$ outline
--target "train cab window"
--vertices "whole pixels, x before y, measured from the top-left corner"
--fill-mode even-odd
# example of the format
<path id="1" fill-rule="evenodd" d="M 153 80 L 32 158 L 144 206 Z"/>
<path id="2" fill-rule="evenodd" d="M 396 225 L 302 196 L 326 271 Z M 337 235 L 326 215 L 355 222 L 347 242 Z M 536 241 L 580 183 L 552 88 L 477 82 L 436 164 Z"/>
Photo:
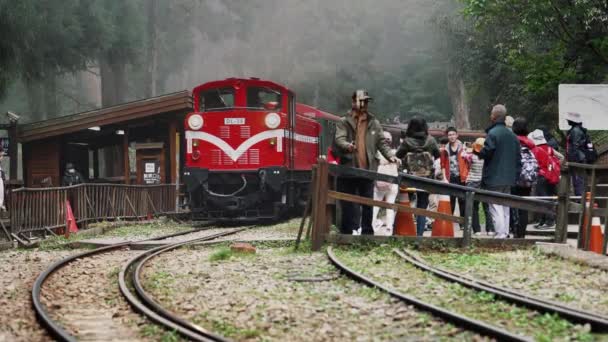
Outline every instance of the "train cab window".
<path id="1" fill-rule="evenodd" d="M 199 111 L 203 112 L 207 111 L 220 110 L 227 108 L 233 108 L 234 106 L 235 91 L 231 88 L 224 88 L 220 89 L 213 89 L 205 91 L 200 94 L 200 106 Z"/>
<path id="2" fill-rule="evenodd" d="M 247 108 L 258 108 L 270 110 L 281 110 L 281 91 L 275 90 L 265 87 L 249 87 L 247 90 Z"/>

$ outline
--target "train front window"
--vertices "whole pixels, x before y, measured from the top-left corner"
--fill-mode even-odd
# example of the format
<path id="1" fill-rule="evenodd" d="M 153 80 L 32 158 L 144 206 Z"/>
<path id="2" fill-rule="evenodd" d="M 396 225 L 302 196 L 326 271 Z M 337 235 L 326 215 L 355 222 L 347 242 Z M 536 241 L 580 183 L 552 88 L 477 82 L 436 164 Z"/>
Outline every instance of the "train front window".
<path id="1" fill-rule="evenodd" d="M 249 87 L 247 90 L 247 108 L 257 108 L 271 110 L 280 110 L 281 106 L 281 100 L 282 96 L 280 91 L 265 87 Z"/>
<path id="2" fill-rule="evenodd" d="M 199 111 L 203 112 L 216 110 L 220 110 L 228 108 L 233 108 L 234 106 L 235 91 L 231 88 L 222 88 L 220 89 L 213 89 L 205 91 L 201 93 L 199 101 L 200 105 Z"/>

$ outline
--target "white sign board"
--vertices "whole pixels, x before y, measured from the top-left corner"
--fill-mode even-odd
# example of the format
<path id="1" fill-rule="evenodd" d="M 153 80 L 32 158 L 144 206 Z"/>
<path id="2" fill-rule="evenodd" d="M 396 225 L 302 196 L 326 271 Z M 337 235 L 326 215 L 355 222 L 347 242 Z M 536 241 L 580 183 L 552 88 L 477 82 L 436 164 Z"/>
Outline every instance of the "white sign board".
<path id="1" fill-rule="evenodd" d="M 566 130 L 570 128 L 566 121 L 566 112 L 576 112 L 580 113 L 583 121 L 583 126 L 590 130 L 608 130 L 608 84 L 595 84 L 591 85 L 581 84 L 559 84 L 559 126 L 561 130 Z"/>
<path id="2" fill-rule="evenodd" d="M 145 173 L 154 173 L 155 171 L 155 164 L 153 163 L 145 163 Z"/>

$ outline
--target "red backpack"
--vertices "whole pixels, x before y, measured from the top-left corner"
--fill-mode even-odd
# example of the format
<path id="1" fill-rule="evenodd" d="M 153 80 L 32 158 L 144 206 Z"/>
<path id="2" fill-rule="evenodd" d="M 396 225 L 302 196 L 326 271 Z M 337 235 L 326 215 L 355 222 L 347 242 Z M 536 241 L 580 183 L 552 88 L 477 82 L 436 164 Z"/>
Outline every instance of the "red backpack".
<path id="1" fill-rule="evenodd" d="M 545 177 L 548 183 L 552 185 L 559 183 L 560 177 L 561 167 L 560 162 L 556 155 L 554 154 L 554 150 L 550 147 L 548 155 L 548 160 L 547 171 Z"/>

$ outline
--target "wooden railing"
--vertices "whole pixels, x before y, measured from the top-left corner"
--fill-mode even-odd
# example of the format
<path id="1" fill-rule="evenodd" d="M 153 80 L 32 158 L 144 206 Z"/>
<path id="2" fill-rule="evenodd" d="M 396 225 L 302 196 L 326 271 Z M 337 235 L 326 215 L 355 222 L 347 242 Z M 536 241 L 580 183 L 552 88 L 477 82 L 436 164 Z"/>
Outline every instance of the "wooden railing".
<path id="1" fill-rule="evenodd" d="M 88 183 L 67 187 L 43 188 L 21 188 L 13 190 L 10 197 L 10 232 L 15 235 L 27 232 L 47 230 L 47 231 L 66 226 L 66 202 L 70 203 L 76 222 L 81 223 L 97 220 L 123 218 L 141 218 L 149 216 L 177 212 L 176 201 L 178 192 L 175 184 L 169 184 L 145 186 L 135 185 L 107 184 L 92 184 Z"/>
<path id="2" fill-rule="evenodd" d="M 518 209 L 547 214 L 555 214 L 557 210 L 556 202 L 523 197 L 475 188 L 451 184 L 431 179 L 419 177 L 401 173 L 397 176 L 384 175 L 371 171 L 330 164 L 323 157 L 319 159 L 313 170 L 313 181 L 311 185 L 311 196 L 310 211 L 312 231 L 311 236 L 313 250 L 318 250 L 326 240 L 329 233 L 334 213 L 334 205 L 337 200 L 346 201 L 364 205 L 375 206 L 458 223 L 463 227 L 462 245 L 467 246 L 471 245 L 473 202 L 476 201 L 499 204 Z M 397 204 L 378 201 L 363 197 L 335 191 L 331 189 L 329 178 L 336 176 L 350 176 L 382 181 L 403 186 L 416 188 L 435 194 L 444 194 L 465 199 L 464 215 L 457 216 L 440 213 L 419 208 L 413 208 Z M 556 228 L 556 239 L 560 233 Z"/>

